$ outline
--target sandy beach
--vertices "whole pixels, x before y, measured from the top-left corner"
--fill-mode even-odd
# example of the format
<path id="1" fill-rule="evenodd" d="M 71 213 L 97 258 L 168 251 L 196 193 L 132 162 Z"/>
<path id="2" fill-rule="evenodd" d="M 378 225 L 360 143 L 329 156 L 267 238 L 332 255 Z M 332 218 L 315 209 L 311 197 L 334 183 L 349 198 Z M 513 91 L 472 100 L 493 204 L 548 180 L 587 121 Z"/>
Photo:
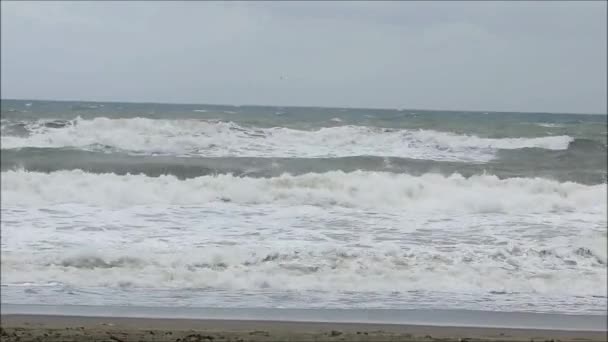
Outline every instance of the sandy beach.
<path id="1" fill-rule="evenodd" d="M 18 315 L 10 314 L 1 316 L 2 341 L 104 341 L 112 342 L 131 341 L 173 341 L 177 342 L 194 341 L 365 341 L 606 341 L 608 337 L 606 331 L 583 331 L 466 327 L 384 324 L 262 321 L 246 320 L 171 319 L 67 316 L 43 315 Z"/>

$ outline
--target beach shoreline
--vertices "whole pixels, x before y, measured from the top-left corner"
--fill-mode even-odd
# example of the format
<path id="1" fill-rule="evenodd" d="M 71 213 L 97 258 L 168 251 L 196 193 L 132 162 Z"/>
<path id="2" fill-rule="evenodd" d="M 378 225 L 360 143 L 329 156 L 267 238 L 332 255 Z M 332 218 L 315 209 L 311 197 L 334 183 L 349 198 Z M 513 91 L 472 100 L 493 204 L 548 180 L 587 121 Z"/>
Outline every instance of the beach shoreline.
<path id="1" fill-rule="evenodd" d="M 354 323 L 216 319 L 153 318 L 49 315 L 25 314 L 4 314 L 0 316 L 2 341 L 125 341 L 248 341 L 254 342 L 269 341 L 421 341 L 552 341 L 607 341 L 607 331 L 505 328 L 399 324 Z"/>

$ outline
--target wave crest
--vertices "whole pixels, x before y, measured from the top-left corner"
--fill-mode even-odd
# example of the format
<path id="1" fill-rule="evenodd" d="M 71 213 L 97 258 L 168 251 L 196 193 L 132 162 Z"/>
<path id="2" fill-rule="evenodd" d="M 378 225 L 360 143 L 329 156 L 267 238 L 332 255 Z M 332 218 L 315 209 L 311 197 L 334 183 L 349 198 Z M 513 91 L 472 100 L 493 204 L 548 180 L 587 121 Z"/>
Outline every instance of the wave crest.
<path id="1" fill-rule="evenodd" d="M 573 138 L 566 136 L 557 136 L 530 138 L 510 138 L 496 139 L 427 130 L 390 129 L 349 125 L 323 128 L 310 131 L 278 127 L 272 128 L 257 128 L 240 126 L 232 122 L 193 120 L 157 120 L 144 118 L 114 119 L 100 117 L 88 120 L 79 118 L 64 122 L 42 120 L 25 125 L 29 134 L 22 136 L 2 134 L 2 147 L 6 149 L 30 147 L 73 147 L 91 150 L 106 150 L 111 149 L 149 155 L 175 155 L 217 157 L 235 156 L 246 157 L 303 157 L 308 158 L 362 156 L 381 156 L 436 160 L 467 161 L 485 162 L 494 158 L 497 149 L 539 148 L 557 150 L 567 149 Z"/>
<path id="2" fill-rule="evenodd" d="M 140 175 L 93 174 L 77 170 L 45 173 L 15 170 L 2 172 L 2 191 L 3 205 L 24 204 L 80 203 L 105 206 L 121 206 L 154 204 L 173 205 L 195 205 L 211 203 L 308 205 L 371 208 L 400 208 L 411 211 L 506 212 L 587 211 L 606 212 L 606 184 L 588 185 L 568 182 L 562 183 L 542 178 L 518 178 L 502 179 L 489 175 L 479 175 L 466 178 L 458 174 L 447 176 L 428 174 L 417 177 L 405 174 L 359 171 L 346 173 L 341 171 L 305 174 L 296 176 L 285 174 L 278 177 L 264 178 L 239 177 L 228 174 L 204 176 L 182 180 L 174 176 L 151 177 Z"/>

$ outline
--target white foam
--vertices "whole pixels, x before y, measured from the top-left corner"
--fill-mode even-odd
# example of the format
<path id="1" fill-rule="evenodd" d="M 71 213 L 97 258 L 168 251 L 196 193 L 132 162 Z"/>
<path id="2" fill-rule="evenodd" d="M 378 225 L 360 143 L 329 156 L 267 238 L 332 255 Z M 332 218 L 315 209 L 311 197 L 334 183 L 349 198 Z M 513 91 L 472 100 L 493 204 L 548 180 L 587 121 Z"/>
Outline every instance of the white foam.
<path id="1" fill-rule="evenodd" d="M 545 127 L 550 128 L 561 128 L 565 127 L 565 126 L 561 124 L 551 123 L 537 123 L 537 126 Z"/>
<path id="2" fill-rule="evenodd" d="M 597 266 L 592 274 L 585 275 L 581 272 L 556 269 L 537 269 L 531 265 L 553 262 L 538 257 L 527 260 L 528 266 L 523 266 L 524 270 L 515 271 L 506 267 L 510 263 L 492 260 L 489 253 L 478 254 L 479 258 L 488 257 L 488 261 L 475 260 L 465 263 L 466 254 L 425 252 L 389 253 L 383 251 L 346 253 L 339 250 L 312 250 L 295 257 L 295 251 L 282 250 L 285 254 L 273 253 L 272 248 L 232 247 L 208 247 L 204 249 L 183 249 L 178 253 L 152 253 L 143 249 L 128 251 L 104 248 L 94 252 L 66 255 L 58 253 L 37 257 L 30 254 L 2 255 L 2 279 L 4 284 L 18 284 L 22 283 L 45 284 L 54 282 L 81 287 L 200 288 L 214 288 L 238 290 L 252 290 L 269 289 L 273 290 L 356 291 L 400 292 L 420 290 L 475 294 L 496 291 L 572 295 L 606 295 L 606 271 Z M 276 255 L 287 260 L 263 261 Z M 510 257 L 513 264 L 523 259 Z"/>
<path id="3" fill-rule="evenodd" d="M 336 171 L 319 174 L 314 173 L 296 176 L 285 174 L 279 177 L 267 178 L 238 177 L 230 175 L 205 176 L 183 180 L 170 175 L 157 177 L 138 175 L 93 174 L 77 170 L 44 173 L 14 170 L 3 172 L 1 181 L 3 204 L 33 204 L 78 203 L 106 206 L 121 206 L 155 204 L 194 205 L 215 202 L 230 202 L 246 204 L 275 204 L 356 207 L 361 208 L 396 208 L 410 212 L 426 211 L 491 213 L 495 212 L 514 213 L 528 213 L 573 211 L 606 213 L 606 184 L 588 186 L 575 183 L 561 183 L 545 179 L 514 178 L 502 180 L 494 176 L 482 175 L 465 178 L 457 174 L 448 177 L 435 174 L 428 174 L 418 177 L 405 174 L 360 171 L 348 173 Z"/>
<path id="4" fill-rule="evenodd" d="M 564 301 L 572 300 L 571 296 L 603 296 L 606 290 L 606 268 L 601 256 L 595 254 L 590 243 L 595 239 L 598 246 L 607 240 L 597 229 L 602 227 L 596 216 L 581 216 L 576 213 L 514 216 L 500 215 L 428 215 L 395 211 L 387 214 L 337 208 L 329 209 L 300 206 L 284 207 L 223 203 L 216 206 L 180 207 L 135 207 L 112 210 L 75 204 L 26 209 L 9 206 L 3 213 L 2 284 L 39 284 L 58 283 L 81 288 L 91 287 L 190 288 L 198 289 L 327 291 L 331 293 L 346 291 L 373 291 L 386 293 L 424 290 L 473 295 L 492 291 L 525 293 L 531 295 L 561 295 Z"/>
<path id="5" fill-rule="evenodd" d="M 566 136 L 494 139 L 426 130 L 395 130 L 358 126 L 338 126 L 309 131 L 284 128 L 246 128 L 230 122 L 214 122 L 195 120 L 156 120 L 143 118 L 121 119 L 98 118 L 87 120 L 78 118 L 65 127 L 59 128 L 46 127 L 39 122 L 28 126 L 31 134 L 26 137 L 1 135 L 2 149 L 30 147 L 71 147 L 93 149 L 102 146 L 141 154 L 168 154 L 217 157 L 226 156 L 257 157 L 340 157 L 365 155 L 416 158 L 420 159 L 485 162 L 494 158 L 496 149 L 516 149 L 530 147 L 559 150 L 566 149 L 573 138 Z"/>
<path id="6" fill-rule="evenodd" d="M 92 174 L 79 171 L 38 172 L 8 171 L 1 173 L 2 222 L 1 284 L 37 286 L 59 283 L 84 291 L 88 288 L 208 289 L 225 290 L 234 295 L 249 291 L 319 291 L 328 302 L 344 291 L 383 293 L 383 298 L 400 297 L 407 291 L 436 291 L 452 298 L 481 298 L 491 291 L 512 293 L 531 301 L 548 295 L 578 306 L 583 299 L 596 304 L 606 292 L 606 184 L 590 186 L 539 179 L 499 179 L 493 176 L 444 176 L 429 174 L 417 177 L 400 174 L 369 172 L 335 172 L 266 178 L 237 177 L 226 175 L 180 180 L 172 176 L 150 177 L 139 175 Z M 126 296 L 147 291 L 126 292 Z"/>

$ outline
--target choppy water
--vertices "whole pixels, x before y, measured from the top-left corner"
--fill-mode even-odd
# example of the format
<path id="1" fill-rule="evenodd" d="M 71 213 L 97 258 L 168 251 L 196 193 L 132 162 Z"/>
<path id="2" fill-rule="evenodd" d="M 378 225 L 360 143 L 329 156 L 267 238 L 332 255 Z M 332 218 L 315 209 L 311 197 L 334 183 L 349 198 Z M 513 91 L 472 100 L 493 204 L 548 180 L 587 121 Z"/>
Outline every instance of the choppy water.
<path id="1" fill-rule="evenodd" d="M 188 306 L 326 308 L 440 308 L 505 311 L 531 311 L 604 314 L 606 309 L 606 116 L 539 113 L 480 113 L 431 111 L 54 102 L 2 100 L 2 174 L 2 303 L 21 303 Z"/>

